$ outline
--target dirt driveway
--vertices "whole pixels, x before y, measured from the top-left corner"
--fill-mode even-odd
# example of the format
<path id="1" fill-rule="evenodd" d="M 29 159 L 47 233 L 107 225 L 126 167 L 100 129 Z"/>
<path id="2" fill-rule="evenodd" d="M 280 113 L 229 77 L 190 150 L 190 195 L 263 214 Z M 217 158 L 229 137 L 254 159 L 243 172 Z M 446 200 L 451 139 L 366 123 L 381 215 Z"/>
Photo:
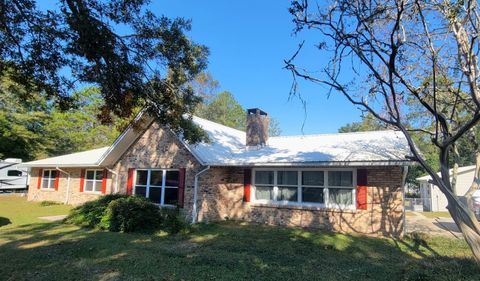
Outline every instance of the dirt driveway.
<path id="1" fill-rule="evenodd" d="M 462 238 L 462 235 L 452 218 L 440 217 L 432 218 L 428 218 L 422 215 L 421 212 L 408 212 L 406 218 L 406 232 L 409 233 L 416 231 L 423 232 L 427 233 L 431 235 L 437 235 L 446 236 L 454 238 Z"/>

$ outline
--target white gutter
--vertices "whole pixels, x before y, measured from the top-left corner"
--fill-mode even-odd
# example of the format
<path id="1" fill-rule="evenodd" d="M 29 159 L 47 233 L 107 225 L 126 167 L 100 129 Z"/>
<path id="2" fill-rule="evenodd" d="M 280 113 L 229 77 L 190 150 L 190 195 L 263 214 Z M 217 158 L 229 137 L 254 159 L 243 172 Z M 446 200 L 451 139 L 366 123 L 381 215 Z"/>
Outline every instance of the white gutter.
<path id="1" fill-rule="evenodd" d="M 119 176 L 117 172 L 113 170 L 106 167 L 105 168 L 105 169 L 115 175 L 114 193 L 115 194 L 119 193 L 118 192 L 118 180 Z"/>
<path id="2" fill-rule="evenodd" d="M 64 204 L 68 204 L 69 199 L 70 187 L 70 180 L 71 176 L 70 173 L 67 172 L 63 170 L 58 167 L 55 168 L 55 169 L 67 175 L 68 176 L 67 181 L 67 186 L 66 195 L 65 199 Z"/>
<path id="3" fill-rule="evenodd" d="M 194 196 L 193 201 L 192 220 L 192 224 L 195 224 L 197 219 L 197 202 L 198 184 L 198 180 L 199 176 L 211 168 L 208 165 L 207 167 L 199 172 L 195 175 L 194 184 Z"/>

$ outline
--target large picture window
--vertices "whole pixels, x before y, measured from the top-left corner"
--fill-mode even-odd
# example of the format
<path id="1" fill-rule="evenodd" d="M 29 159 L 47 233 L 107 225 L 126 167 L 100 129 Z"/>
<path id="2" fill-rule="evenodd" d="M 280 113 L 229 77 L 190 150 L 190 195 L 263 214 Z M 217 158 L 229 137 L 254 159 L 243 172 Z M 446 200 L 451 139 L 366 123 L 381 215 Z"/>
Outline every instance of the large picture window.
<path id="1" fill-rule="evenodd" d="M 55 188 L 54 185 L 55 180 L 57 176 L 58 171 L 56 170 L 43 170 L 42 181 L 42 189 L 51 189 L 53 190 Z"/>
<path id="2" fill-rule="evenodd" d="M 154 203 L 162 205 L 176 205 L 178 198 L 179 174 L 179 170 L 153 169 L 140 169 L 136 171 L 135 184 L 134 191 L 135 195 L 142 196 L 148 198 Z"/>
<path id="3" fill-rule="evenodd" d="M 272 203 L 289 204 L 312 205 L 331 207 L 355 207 L 355 170 L 331 170 L 301 169 L 275 170 L 271 170 L 254 170 L 253 182 L 255 201 L 262 203 Z"/>
<path id="4" fill-rule="evenodd" d="M 104 170 L 86 170 L 84 181 L 84 191 L 87 192 L 102 192 L 103 171 Z"/>

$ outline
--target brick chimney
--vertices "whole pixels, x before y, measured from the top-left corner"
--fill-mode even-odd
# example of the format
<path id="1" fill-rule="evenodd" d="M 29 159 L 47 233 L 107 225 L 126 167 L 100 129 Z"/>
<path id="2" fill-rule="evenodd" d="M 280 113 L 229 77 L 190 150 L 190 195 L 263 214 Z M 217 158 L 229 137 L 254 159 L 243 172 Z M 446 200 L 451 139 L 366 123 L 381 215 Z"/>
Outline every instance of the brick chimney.
<path id="1" fill-rule="evenodd" d="M 269 135 L 268 133 L 269 129 L 269 118 L 267 113 L 257 108 L 247 109 L 246 142 L 246 146 L 265 146 L 267 143 Z"/>

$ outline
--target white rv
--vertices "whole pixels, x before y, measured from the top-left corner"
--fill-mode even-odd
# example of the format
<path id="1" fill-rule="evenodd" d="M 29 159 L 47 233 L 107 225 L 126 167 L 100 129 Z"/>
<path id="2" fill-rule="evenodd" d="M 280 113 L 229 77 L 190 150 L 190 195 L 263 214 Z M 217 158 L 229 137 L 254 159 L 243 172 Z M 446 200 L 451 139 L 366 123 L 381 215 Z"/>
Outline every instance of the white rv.
<path id="1" fill-rule="evenodd" d="M 7 192 L 27 190 L 28 186 L 27 187 L 28 179 L 28 169 L 20 166 L 23 160 L 14 158 L 8 158 L 4 160 L 0 160 L 0 192 Z"/>

